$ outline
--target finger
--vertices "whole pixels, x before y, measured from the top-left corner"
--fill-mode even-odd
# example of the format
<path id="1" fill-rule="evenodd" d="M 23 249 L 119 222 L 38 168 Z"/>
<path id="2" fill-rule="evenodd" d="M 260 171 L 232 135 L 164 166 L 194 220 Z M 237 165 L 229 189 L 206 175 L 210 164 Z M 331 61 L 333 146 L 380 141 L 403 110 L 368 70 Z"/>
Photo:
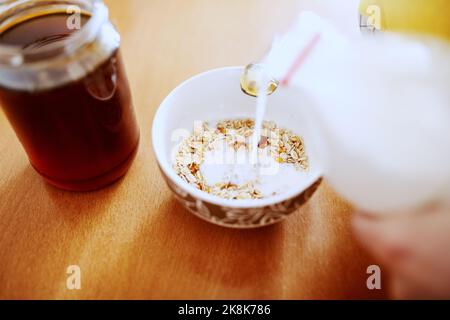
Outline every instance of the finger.
<path id="1" fill-rule="evenodd" d="M 408 242 L 409 234 L 408 229 L 401 223 L 397 220 L 383 219 L 379 219 L 365 213 L 360 213 L 355 215 L 353 222 L 353 226 L 357 237 L 364 246 L 378 259 L 384 264 L 392 266 L 399 263 L 399 261 L 407 259 L 411 254 L 411 248 Z"/>
<path id="2" fill-rule="evenodd" d="M 450 246 L 450 216 L 448 210 L 428 210 L 426 214 L 397 216 L 385 219 L 380 219 L 363 213 L 355 215 L 353 224 L 358 237 L 365 247 L 369 249 L 382 264 L 389 268 L 392 273 L 396 274 L 398 282 L 396 286 L 397 296 L 404 296 L 408 290 L 410 295 L 417 291 L 429 296 L 450 297 L 450 256 L 447 251 Z"/>

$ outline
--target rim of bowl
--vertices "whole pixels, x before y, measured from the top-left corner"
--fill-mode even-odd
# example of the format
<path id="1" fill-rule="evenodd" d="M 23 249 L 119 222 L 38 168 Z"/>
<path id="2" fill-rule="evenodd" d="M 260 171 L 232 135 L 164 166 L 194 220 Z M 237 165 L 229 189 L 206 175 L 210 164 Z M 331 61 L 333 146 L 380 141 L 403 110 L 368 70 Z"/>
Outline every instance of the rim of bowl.
<path id="1" fill-rule="evenodd" d="M 152 131 L 152 144 L 153 150 L 160 168 L 166 176 L 168 178 L 181 189 L 193 197 L 218 206 L 238 209 L 259 208 L 275 205 L 299 196 L 309 188 L 322 177 L 321 170 L 318 170 L 317 177 L 311 181 L 311 183 L 303 187 L 293 188 L 285 193 L 267 198 L 261 199 L 235 200 L 231 199 L 223 199 L 217 196 L 211 195 L 192 186 L 179 177 L 172 168 L 171 164 L 162 160 L 162 156 L 163 150 L 157 150 L 156 145 L 157 136 L 160 131 L 160 125 L 163 121 L 162 116 L 162 112 L 167 107 L 169 99 L 177 94 L 179 90 L 191 83 L 200 79 L 214 73 L 221 73 L 225 71 L 244 71 L 244 66 L 231 66 L 218 68 L 206 71 L 189 78 L 181 83 L 166 96 L 159 106 L 153 120 Z"/>

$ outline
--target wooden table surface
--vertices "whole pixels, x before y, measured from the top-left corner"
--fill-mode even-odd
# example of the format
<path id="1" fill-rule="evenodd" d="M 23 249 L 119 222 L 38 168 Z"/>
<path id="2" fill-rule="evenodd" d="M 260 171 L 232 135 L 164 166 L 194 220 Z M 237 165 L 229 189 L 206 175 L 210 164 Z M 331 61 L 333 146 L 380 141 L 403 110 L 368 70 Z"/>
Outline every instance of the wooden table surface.
<path id="1" fill-rule="evenodd" d="M 0 113 L 0 298 L 53 299 L 129 299 L 270 298 L 300 299 L 305 298 L 375 298 L 384 296 L 384 291 L 369 291 L 366 287 L 366 268 L 373 262 L 358 245 L 351 233 L 351 208 L 324 184 L 310 202 L 282 224 L 262 229 L 247 231 L 229 230 L 209 224 L 195 217 L 182 208 L 171 195 L 159 173 L 152 153 L 150 135 L 152 118 L 160 102 L 178 83 L 195 74 L 213 68 L 232 65 L 242 65 L 260 58 L 268 48 L 272 37 L 286 29 L 301 8 L 313 8 L 336 19 L 344 28 L 353 29 L 356 23 L 356 12 L 343 1 L 201 0 L 108 0 L 111 15 L 123 38 L 123 52 L 142 135 L 138 156 L 127 176 L 112 187 L 93 193 L 79 194 L 60 191 L 45 184 L 29 165 L 25 154 L 4 115 Z M 82 290 L 68 290 L 66 286 L 68 265 L 80 265 Z M 342 13 L 335 14 L 326 4 L 340 2 Z"/>

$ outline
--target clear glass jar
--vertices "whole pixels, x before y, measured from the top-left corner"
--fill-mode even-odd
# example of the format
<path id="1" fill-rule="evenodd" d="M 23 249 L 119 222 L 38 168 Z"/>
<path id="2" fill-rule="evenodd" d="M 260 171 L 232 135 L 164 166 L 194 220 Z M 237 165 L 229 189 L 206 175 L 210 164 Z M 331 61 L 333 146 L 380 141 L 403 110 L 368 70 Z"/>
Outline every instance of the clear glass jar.
<path id="1" fill-rule="evenodd" d="M 134 159 L 139 142 L 139 132 L 132 104 L 130 91 L 120 53 L 120 36 L 109 20 L 107 8 L 101 0 L 21 0 L 5 2 L 0 8 L 0 104 L 14 129 L 36 171 L 50 183 L 60 188 L 75 191 L 88 191 L 100 188 L 112 183 L 124 175 Z"/>

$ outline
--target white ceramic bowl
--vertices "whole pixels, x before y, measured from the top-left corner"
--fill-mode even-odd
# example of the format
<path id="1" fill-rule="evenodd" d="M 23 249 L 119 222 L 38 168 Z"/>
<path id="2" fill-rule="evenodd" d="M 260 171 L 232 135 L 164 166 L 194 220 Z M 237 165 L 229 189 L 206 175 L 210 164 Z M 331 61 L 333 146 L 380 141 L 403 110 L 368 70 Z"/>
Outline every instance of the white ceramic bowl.
<path id="1" fill-rule="evenodd" d="M 299 181 L 296 187 L 283 194 L 269 198 L 254 200 L 226 200 L 203 192 L 185 182 L 175 172 L 172 166 L 172 154 L 180 142 L 183 133 L 192 132 L 194 121 L 215 121 L 229 119 L 254 118 L 256 103 L 256 98 L 248 96 L 241 91 L 240 84 L 240 77 L 244 67 L 227 67 L 206 72 L 189 79 L 172 91 L 159 107 L 153 122 L 152 137 L 153 146 L 160 169 L 168 185 L 180 202 L 189 210 L 196 215 L 210 222 L 223 226 L 237 228 L 255 228 L 279 222 L 306 202 L 312 195 L 320 184 L 322 172 L 316 160 L 314 147 L 307 144 L 312 140 L 306 119 L 300 115 L 299 109 L 306 100 L 301 95 L 293 94 L 291 90 L 280 89 L 269 97 L 267 114 L 265 120 L 275 121 L 278 126 L 290 129 L 304 138 L 307 153 L 310 163 L 310 171 L 306 178 Z"/>

